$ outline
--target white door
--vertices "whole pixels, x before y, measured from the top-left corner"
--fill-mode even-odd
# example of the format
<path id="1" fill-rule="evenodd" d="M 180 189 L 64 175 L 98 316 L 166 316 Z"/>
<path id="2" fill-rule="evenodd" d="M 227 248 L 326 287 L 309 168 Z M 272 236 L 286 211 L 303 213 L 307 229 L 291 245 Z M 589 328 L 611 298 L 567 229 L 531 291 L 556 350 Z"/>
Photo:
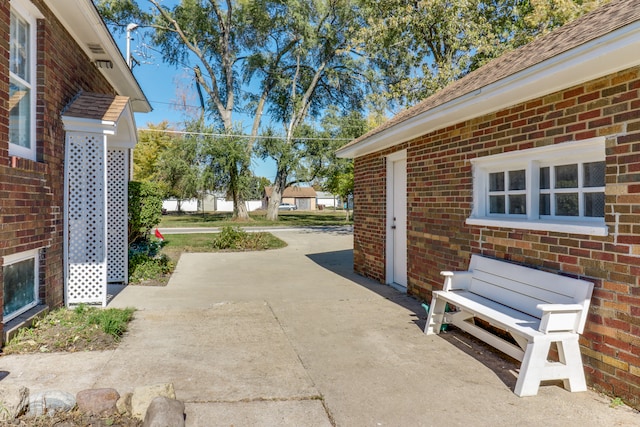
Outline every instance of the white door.
<path id="1" fill-rule="evenodd" d="M 400 158 L 398 159 L 388 158 L 388 177 L 390 182 L 388 182 L 387 205 L 387 234 L 387 282 L 400 288 L 406 291 L 407 281 L 407 197 L 406 174 L 406 158 Z"/>

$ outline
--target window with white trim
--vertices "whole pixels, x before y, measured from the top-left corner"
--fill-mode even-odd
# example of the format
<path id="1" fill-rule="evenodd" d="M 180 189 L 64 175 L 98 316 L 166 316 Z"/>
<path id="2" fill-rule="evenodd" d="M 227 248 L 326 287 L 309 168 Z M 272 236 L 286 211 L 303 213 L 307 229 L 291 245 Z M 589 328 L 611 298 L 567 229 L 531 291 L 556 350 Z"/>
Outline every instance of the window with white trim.
<path id="1" fill-rule="evenodd" d="M 9 99 L 9 155 L 36 160 L 36 143 L 35 139 L 36 119 L 36 17 L 32 5 L 26 1 L 11 0 L 10 24 Z"/>
<path id="2" fill-rule="evenodd" d="M 4 262 L 2 271 L 3 275 L 3 321 L 5 322 L 23 313 L 38 304 L 38 281 L 39 277 L 38 266 L 38 250 L 32 250 L 4 257 Z"/>
<path id="3" fill-rule="evenodd" d="M 604 222 L 605 204 L 605 140 L 603 136 L 582 141 L 559 144 L 477 158 L 472 160 L 473 167 L 474 203 L 472 214 L 466 222 L 473 225 L 503 226 L 524 229 L 543 230 L 598 235 L 607 235 L 608 231 Z"/>

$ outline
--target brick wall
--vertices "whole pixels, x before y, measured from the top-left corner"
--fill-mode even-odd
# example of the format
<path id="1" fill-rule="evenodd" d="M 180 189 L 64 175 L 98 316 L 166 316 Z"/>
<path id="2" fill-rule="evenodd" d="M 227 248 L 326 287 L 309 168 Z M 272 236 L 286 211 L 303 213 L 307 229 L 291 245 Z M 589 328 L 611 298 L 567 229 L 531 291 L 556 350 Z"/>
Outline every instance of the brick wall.
<path id="1" fill-rule="evenodd" d="M 32 249 L 41 249 L 40 264 L 40 298 L 51 307 L 61 306 L 64 301 L 63 262 L 64 140 L 65 136 L 61 118 L 61 111 L 80 90 L 93 92 L 113 94 L 113 89 L 75 43 L 72 38 L 41 1 L 33 0 L 34 4 L 46 18 L 38 21 L 37 116 L 37 161 L 8 157 L 9 39 L 10 9 L 7 1 L 0 3 L 0 257 Z M 3 297 L 0 285 L 0 302 Z"/>
<path id="2" fill-rule="evenodd" d="M 425 135 L 402 146 L 356 159 L 354 258 L 356 272 L 381 281 L 385 281 L 385 200 L 386 178 L 384 155 L 407 148 L 408 228 L 408 291 L 428 301 L 432 291 L 442 287 L 441 270 L 466 270 L 471 253 L 479 253 L 549 270 L 586 278 L 596 283 L 586 330 L 581 341 L 588 383 L 598 389 L 620 397 L 640 409 L 640 68 L 634 68 Z M 603 237 L 466 225 L 472 206 L 472 179 L 470 159 L 510 151 L 596 137 L 606 136 L 606 220 L 610 235 Z"/>

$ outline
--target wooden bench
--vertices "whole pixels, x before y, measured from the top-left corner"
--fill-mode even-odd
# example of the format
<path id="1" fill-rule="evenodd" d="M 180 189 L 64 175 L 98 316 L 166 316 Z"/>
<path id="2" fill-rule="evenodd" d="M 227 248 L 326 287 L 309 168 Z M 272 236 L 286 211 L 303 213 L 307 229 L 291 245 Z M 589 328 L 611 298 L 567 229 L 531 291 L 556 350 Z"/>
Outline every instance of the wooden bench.
<path id="1" fill-rule="evenodd" d="M 585 391 L 586 385 L 578 339 L 584 328 L 594 283 L 558 275 L 472 254 L 468 271 L 440 273 L 445 277 L 443 291 L 434 291 L 425 329 L 425 334 L 439 334 L 442 324 L 452 324 L 516 359 L 522 362 L 514 393 L 519 396 L 536 396 L 541 380 L 563 380 L 565 388 L 571 391 Z M 481 319 L 495 327 L 509 333 L 517 345 L 476 325 L 474 318 Z M 559 362 L 550 361 L 548 357 L 551 344 L 556 342 Z M 447 304 L 455 306 L 455 311 L 444 311 Z"/>

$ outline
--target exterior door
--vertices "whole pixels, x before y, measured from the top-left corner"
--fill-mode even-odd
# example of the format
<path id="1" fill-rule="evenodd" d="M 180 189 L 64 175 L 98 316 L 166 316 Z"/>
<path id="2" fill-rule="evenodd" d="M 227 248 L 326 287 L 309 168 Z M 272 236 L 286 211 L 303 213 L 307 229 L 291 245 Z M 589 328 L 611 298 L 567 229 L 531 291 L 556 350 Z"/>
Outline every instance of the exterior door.
<path id="1" fill-rule="evenodd" d="M 406 291 L 407 283 L 407 217 L 406 152 L 402 152 L 388 157 L 387 207 L 387 282 L 393 286 Z"/>

